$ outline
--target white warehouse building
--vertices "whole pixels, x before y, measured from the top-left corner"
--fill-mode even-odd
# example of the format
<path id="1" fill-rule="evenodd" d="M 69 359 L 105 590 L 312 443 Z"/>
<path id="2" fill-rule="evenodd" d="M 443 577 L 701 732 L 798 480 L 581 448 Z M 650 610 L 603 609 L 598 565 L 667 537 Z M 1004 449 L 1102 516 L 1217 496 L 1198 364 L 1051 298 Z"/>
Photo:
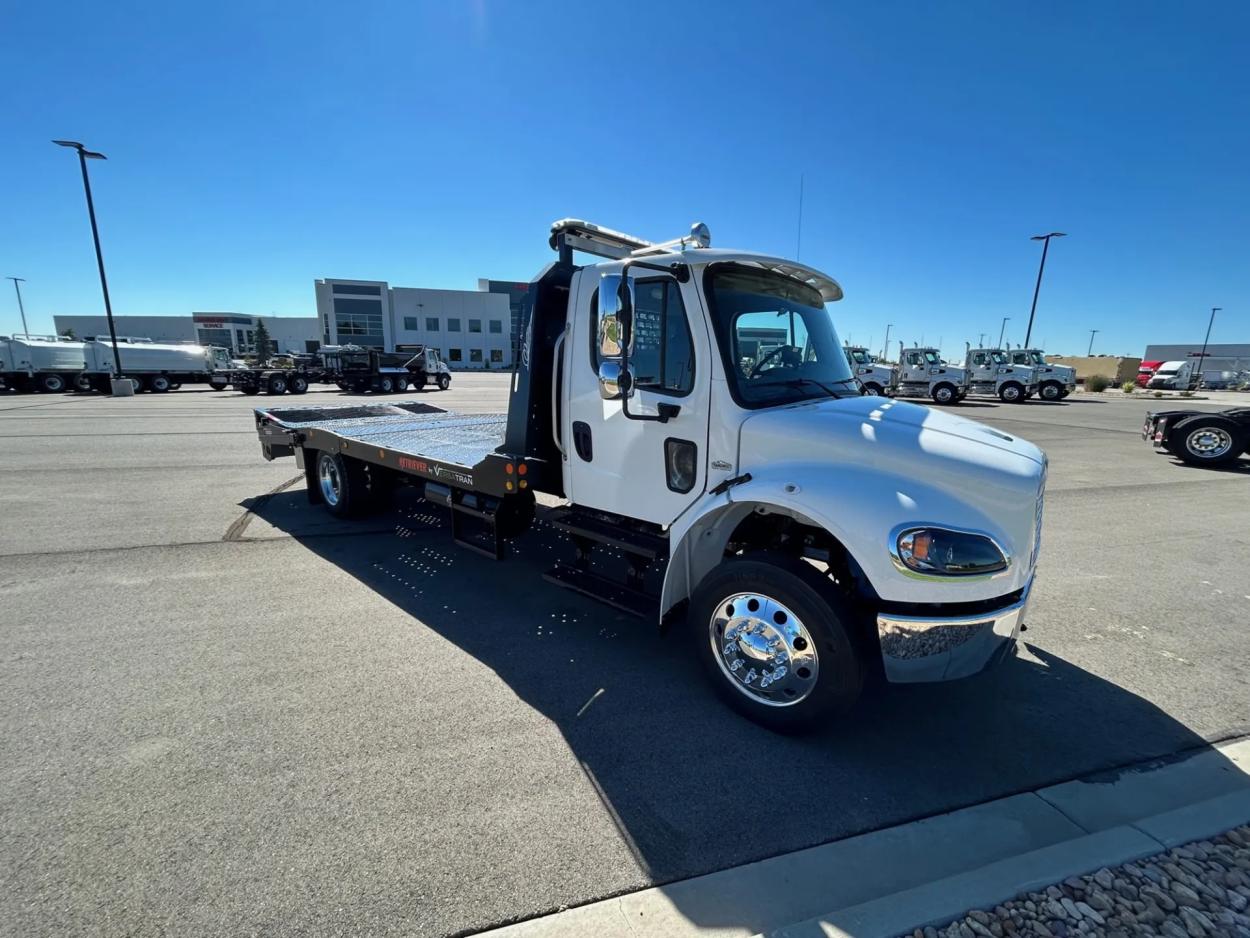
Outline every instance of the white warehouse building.
<path id="1" fill-rule="evenodd" d="M 353 344 L 391 351 L 417 345 L 436 347 L 452 369 L 509 369 L 513 366 L 512 319 L 509 294 L 503 292 L 446 290 L 427 288 L 393 287 L 384 281 L 326 279 L 315 281 L 317 311 L 322 330 L 321 341 L 327 345 Z"/>
<path id="2" fill-rule="evenodd" d="M 188 316 L 160 316 L 116 315 L 114 321 L 118 337 L 144 338 L 159 343 L 194 343 L 228 348 L 233 356 L 256 352 L 254 338 L 258 320 L 263 319 L 271 339 L 273 352 L 311 352 L 319 348 L 318 319 L 311 317 L 268 316 L 263 317 L 229 312 L 198 312 Z M 54 315 L 54 321 L 57 333 L 63 335 L 69 330 L 80 339 L 96 336 L 107 338 L 110 333 L 105 315 Z"/>

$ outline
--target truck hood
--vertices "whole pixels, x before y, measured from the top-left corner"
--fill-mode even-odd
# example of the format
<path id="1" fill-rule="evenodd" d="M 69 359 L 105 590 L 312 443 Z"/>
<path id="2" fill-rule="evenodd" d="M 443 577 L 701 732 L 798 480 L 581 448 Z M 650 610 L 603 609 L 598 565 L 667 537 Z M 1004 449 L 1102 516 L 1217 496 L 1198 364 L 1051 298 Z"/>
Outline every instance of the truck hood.
<path id="1" fill-rule="evenodd" d="M 1046 458 L 1033 443 L 939 409 L 877 397 L 856 397 L 819 401 L 753 413 L 741 423 L 738 473 L 750 473 L 754 481 L 737 496 L 788 504 L 830 530 L 860 562 L 881 597 L 903 601 L 931 602 L 933 588 L 895 571 L 884 549 L 891 531 L 904 524 L 934 524 L 989 533 L 1016 558 L 1009 572 L 984 583 L 947 584 L 941 591 L 955 601 L 991 598 L 1026 586 L 1036 558 Z"/>

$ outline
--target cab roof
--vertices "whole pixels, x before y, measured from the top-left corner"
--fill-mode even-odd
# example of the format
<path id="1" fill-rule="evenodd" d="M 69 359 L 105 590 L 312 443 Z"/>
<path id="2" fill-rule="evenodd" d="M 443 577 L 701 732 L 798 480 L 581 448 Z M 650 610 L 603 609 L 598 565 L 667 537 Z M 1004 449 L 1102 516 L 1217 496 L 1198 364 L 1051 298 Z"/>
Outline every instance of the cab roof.
<path id="1" fill-rule="evenodd" d="M 759 268 L 803 283 L 817 290 L 825 302 L 834 302 L 842 299 L 844 295 L 842 288 L 832 277 L 816 269 L 798 262 L 757 253 L 728 249 L 689 247 L 683 250 L 659 254 L 648 254 L 638 259 L 657 264 L 682 263 L 692 267 L 723 263 L 732 263 Z M 612 261 L 613 266 L 619 265 L 620 261 Z"/>

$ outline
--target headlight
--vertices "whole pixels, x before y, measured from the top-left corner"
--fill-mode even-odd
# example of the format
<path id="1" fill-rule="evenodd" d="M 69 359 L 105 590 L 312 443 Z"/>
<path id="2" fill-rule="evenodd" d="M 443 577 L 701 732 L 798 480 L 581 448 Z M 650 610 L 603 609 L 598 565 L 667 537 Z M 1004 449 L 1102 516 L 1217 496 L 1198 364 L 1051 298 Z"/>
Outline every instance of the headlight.
<path id="1" fill-rule="evenodd" d="M 1006 569 L 1009 564 L 1009 558 L 993 539 L 985 535 L 930 526 L 908 527 L 898 533 L 893 545 L 892 553 L 896 564 L 903 570 L 930 576 L 959 576 L 986 575 Z"/>

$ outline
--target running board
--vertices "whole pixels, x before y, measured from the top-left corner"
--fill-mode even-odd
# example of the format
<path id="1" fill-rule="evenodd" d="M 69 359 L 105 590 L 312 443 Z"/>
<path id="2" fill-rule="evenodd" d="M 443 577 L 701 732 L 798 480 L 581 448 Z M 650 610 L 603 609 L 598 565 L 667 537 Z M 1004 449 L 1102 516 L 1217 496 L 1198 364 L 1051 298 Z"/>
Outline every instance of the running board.
<path id="1" fill-rule="evenodd" d="M 669 544 L 667 537 L 613 523 L 610 519 L 575 509 L 559 508 L 549 512 L 545 519 L 554 526 L 574 536 L 605 545 L 650 560 L 667 559 Z"/>
<path id="2" fill-rule="evenodd" d="M 617 582 L 589 571 L 579 569 L 559 561 L 551 570 L 544 574 L 544 579 L 554 584 L 581 594 L 637 617 L 657 621 L 659 614 L 659 602 L 655 597 L 625 587 Z"/>

